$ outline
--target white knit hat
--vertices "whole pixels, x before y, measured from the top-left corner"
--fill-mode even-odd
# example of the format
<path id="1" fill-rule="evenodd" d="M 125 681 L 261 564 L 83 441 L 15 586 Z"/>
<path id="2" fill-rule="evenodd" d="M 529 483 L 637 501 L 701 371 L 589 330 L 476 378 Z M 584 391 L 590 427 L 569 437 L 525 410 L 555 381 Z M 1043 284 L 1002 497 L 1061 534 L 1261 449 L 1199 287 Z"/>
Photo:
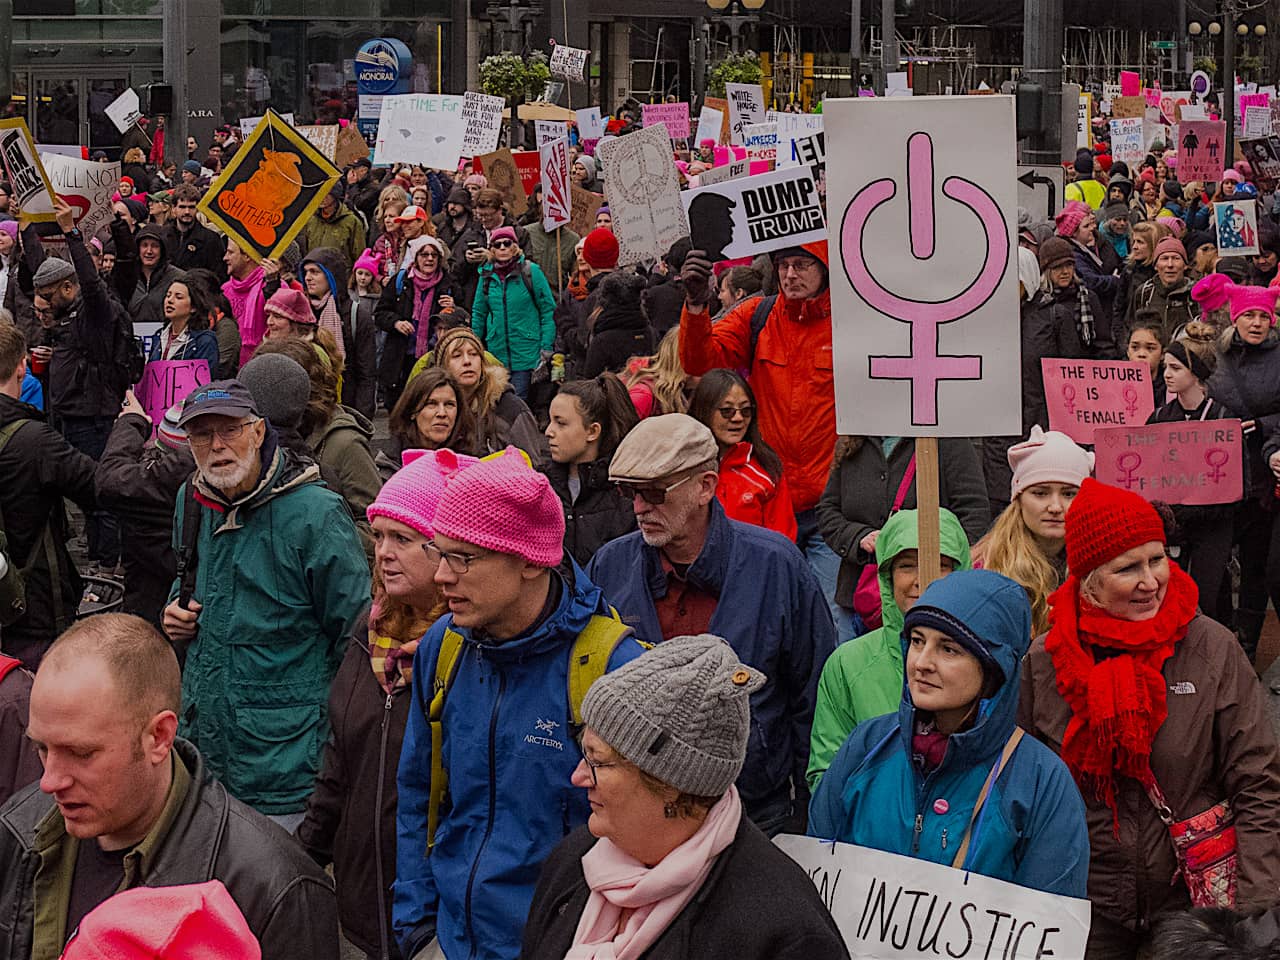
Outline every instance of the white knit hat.
<path id="1" fill-rule="evenodd" d="M 1010 498 L 1015 500 L 1024 489 L 1039 483 L 1057 482 L 1079 486 L 1093 472 L 1094 454 L 1081 448 L 1065 434 L 1057 431 L 1044 432 L 1038 424 L 1032 427 L 1028 440 L 1008 448 L 1007 458 L 1013 473 Z"/>

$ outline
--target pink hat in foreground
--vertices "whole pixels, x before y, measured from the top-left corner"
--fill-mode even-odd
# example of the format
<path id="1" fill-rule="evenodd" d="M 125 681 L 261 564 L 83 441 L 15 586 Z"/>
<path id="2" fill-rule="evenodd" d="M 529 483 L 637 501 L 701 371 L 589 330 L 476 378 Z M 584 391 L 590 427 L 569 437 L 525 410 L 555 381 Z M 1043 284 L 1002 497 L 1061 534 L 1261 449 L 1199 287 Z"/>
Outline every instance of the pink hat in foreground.
<path id="1" fill-rule="evenodd" d="M 306 295 L 299 291 L 287 286 L 281 286 L 265 303 L 265 312 L 278 314 L 294 323 L 308 325 L 316 325 L 317 321 Z"/>
<path id="2" fill-rule="evenodd" d="M 385 483 L 374 502 L 365 511 L 370 521 L 379 516 L 403 523 L 429 538 L 434 536 L 433 524 L 439 502 L 449 478 L 479 462 L 477 458 L 459 454 L 446 449 L 432 451 L 420 450 L 407 450 L 403 455 L 404 466 Z"/>
<path id="3" fill-rule="evenodd" d="M 1036 484 L 1055 482 L 1079 486 L 1093 471 L 1094 455 L 1081 448 L 1065 434 L 1057 431 L 1043 431 L 1039 425 L 1034 425 L 1027 440 L 1010 447 L 1007 453 L 1008 461 L 1013 471 L 1011 499 L 1016 499 L 1021 492 Z"/>
<path id="4" fill-rule="evenodd" d="M 1230 306 L 1230 315 L 1233 322 L 1242 314 L 1252 310 L 1262 310 L 1271 316 L 1271 323 L 1274 327 L 1276 322 L 1275 313 L 1277 299 L 1280 295 L 1280 288 L 1230 284 L 1225 288 Z"/>

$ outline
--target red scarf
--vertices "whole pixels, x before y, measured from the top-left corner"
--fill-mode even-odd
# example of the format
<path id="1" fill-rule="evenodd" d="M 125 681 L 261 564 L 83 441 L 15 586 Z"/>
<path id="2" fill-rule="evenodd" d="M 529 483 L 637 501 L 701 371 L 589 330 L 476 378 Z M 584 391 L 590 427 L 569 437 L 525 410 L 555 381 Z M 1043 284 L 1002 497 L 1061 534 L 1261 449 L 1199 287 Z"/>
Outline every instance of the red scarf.
<path id="1" fill-rule="evenodd" d="M 1073 712 L 1065 733 L 1061 755 L 1083 793 L 1107 804 L 1119 820 L 1115 796 L 1115 775 L 1122 774 L 1150 787 L 1154 782 L 1149 760 L 1154 737 L 1167 717 L 1167 685 L 1161 670 L 1196 614 L 1199 593 L 1193 579 L 1170 561 L 1170 578 L 1164 600 L 1154 618 L 1138 622 L 1115 618 L 1080 596 L 1080 581 L 1073 575 L 1048 598 L 1051 626 L 1045 643 L 1055 668 L 1057 688 Z M 1100 648 L 1111 655 L 1096 660 L 1093 648 Z"/>

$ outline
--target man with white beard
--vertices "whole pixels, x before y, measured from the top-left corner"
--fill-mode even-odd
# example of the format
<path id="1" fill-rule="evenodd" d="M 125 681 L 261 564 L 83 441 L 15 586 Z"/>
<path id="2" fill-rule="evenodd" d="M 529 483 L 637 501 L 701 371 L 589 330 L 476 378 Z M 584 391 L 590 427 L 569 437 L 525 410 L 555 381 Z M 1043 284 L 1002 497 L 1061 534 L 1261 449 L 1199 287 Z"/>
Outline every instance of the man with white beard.
<path id="1" fill-rule="evenodd" d="M 352 627 L 368 602 L 371 581 L 361 542 L 343 499 L 320 483 L 319 467 L 279 446 L 274 428 L 259 414 L 250 392 L 237 380 L 221 380 L 200 387 L 186 399 L 178 425 L 185 430 L 198 470 L 178 494 L 173 529 L 179 569 L 163 617 L 164 630 L 176 647 L 187 649 L 182 681 L 183 712 L 179 734 L 197 745 L 209 769 L 236 797 L 291 830 L 301 821 L 328 733 L 327 702 L 331 681 L 344 655 Z"/>

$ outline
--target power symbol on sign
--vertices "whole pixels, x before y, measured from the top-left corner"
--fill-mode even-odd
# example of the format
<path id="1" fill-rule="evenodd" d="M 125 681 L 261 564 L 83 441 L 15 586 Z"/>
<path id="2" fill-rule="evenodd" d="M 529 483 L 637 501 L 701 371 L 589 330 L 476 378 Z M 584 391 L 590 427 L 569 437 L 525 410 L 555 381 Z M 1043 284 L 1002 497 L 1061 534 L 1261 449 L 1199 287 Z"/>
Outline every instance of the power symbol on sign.
<path id="1" fill-rule="evenodd" d="M 981 186 L 955 175 L 942 182 L 942 195 L 969 208 L 981 223 L 987 245 L 977 279 L 949 300 L 934 302 L 906 299 L 886 290 L 872 274 L 865 259 L 864 233 L 873 212 L 896 195 L 896 181 L 888 177 L 868 184 L 853 199 L 845 213 L 841 229 L 842 264 L 855 291 L 872 309 L 910 326 L 911 350 L 907 356 L 870 356 L 870 379 L 910 380 L 912 385 L 912 424 L 918 426 L 937 426 L 937 389 L 942 380 L 981 380 L 983 357 L 971 355 L 948 356 L 938 354 L 939 327 L 969 315 L 986 303 L 998 288 L 1009 264 L 1010 242 L 1004 217 L 992 197 Z M 907 140 L 907 175 L 910 241 L 914 258 L 926 261 L 934 254 L 935 231 L 933 146 L 929 134 L 918 131 Z"/>

